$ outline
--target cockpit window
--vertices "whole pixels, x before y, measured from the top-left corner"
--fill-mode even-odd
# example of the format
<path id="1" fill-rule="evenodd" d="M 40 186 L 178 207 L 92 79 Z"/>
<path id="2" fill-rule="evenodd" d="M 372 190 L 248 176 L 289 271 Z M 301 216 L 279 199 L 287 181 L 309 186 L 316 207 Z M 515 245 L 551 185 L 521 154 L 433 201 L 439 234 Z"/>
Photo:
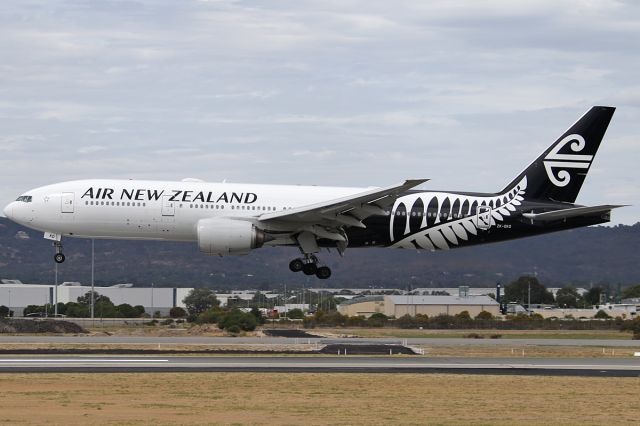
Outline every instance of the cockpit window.
<path id="1" fill-rule="evenodd" d="M 32 196 L 19 196 L 15 201 L 28 203 L 32 202 Z"/>

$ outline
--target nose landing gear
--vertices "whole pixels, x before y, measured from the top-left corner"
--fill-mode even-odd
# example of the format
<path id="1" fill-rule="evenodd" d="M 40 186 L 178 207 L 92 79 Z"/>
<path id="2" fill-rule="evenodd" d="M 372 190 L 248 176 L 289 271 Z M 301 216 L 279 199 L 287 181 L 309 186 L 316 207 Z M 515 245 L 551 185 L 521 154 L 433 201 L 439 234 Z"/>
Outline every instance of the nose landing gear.
<path id="1" fill-rule="evenodd" d="M 65 257 L 63 253 L 62 252 L 62 245 L 60 241 L 55 241 L 54 244 L 56 250 L 56 254 L 54 256 L 54 261 L 59 264 L 63 263 L 65 261 Z"/>
<path id="2" fill-rule="evenodd" d="M 316 275 L 320 279 L 328 279 L 331 275 L 331 271 L 329 267 L 325 266 L 318 266 L 319 260 L 315 255 L 311 254 L 305 254 L 303 258 L 296 258 L 290 262 L 289 267 L 292 272 L 298 272 L 302 271 L 306 275 Z"/>

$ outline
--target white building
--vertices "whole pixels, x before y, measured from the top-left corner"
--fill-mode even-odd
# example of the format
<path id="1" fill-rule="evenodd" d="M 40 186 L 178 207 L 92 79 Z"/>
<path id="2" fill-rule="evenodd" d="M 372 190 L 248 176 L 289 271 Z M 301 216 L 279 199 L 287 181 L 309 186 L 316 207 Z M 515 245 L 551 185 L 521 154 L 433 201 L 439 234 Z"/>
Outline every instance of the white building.
<path id="1" fill-rule="evenodd" d="M 145 307 L 145 311 L 150 314 L 159 311 L 161 315 L 167 315 L 172 307 L 185 307 L 183 300 L 193 288 L 172 288 L 134 287 L 130 284 L 119 284 L 112 286 L 95 286 L 94 289 L 98 294 L 106 296 L 116 305 L 127 303 L 132 306 L 141 305 Z M 25 307 L 32 305 L 54 304 L 56 300 L 56 286 L 48 284 L 25 284 L 17 280 L 3 280 L 0 284 L 0 304 L 8 307 L 17 316 L 21 316 Z M 75 282 L 65 282 L 57 286 L 57 303 L 76 302 L 78 298 L 91 291 L 91 287 Z"/>

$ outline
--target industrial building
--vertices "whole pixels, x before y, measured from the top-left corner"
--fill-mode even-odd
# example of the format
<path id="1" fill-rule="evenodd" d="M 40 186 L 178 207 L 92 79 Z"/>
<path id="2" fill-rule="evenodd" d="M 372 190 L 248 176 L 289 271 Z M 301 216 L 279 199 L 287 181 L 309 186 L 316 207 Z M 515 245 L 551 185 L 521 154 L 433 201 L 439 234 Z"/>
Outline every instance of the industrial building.
<path id="1" fill-rule="evenodd" d="M 466 311 L 473 317 L 485 310 L 493 315 L 500 315 L 499 303 L 487 296 L 479 295 L 441 296 L 435 295 L 431 296 L 395 295 L 377 295 L 351 299 L 340 304 L 337 309 L 342 315 L 368 317 L 376 313 L 382 313 L 389 317 L 399 318 L 405 315 L 414 316 L 420 314 L 432 317 L 442 314 L 453 315 Z"/>
<path id="2" fill-rule="evenodd" d="M 112 286 L 95 286 L 94 289 L 98 294 L 106 296 L 116 305 L 127 304 L 134 306 L 139 305 L 144 306 L 146 313 L 151 314 L 159 311 L 161 315 L 167 315 L 172 307 L 185 307 L 182 301 L 193 288 L 170 288 L 134 287 L 130 284 L 119 284 Z M 4 305 L 14 312 L 14 316 L 22 316 L 24 308 L 30 305 L 36 305 L 53 304 L 56 299 L 56 286 L 49 284 L 26 284 L 16 280 L 2 280 L 0 287 L 0 305 Z M 57 303 L 76 302 L 79 297 L 92 290 L 90 286 L 86 286 L 76 282 L 66 282 L 57 286 Z"/>

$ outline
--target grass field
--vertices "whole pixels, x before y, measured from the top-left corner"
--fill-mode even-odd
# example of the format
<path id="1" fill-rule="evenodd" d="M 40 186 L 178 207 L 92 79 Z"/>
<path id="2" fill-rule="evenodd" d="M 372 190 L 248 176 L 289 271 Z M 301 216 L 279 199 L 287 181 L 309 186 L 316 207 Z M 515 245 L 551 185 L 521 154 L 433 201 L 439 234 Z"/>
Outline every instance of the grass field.
<path id="1" fill-rule="evenodd" d="M 485 330 L 430 330 L 387 328 L 335 328 L 331 329 L 320 328 L 309 330 L 310 334 L 316 332 L 321 334 L 346 335 L 368 338 L 380 337 L 381 338 L 457 338 L 466 337 L 472 333 L 477 334 L 489 340 L 492 335 L 499 335 L 503 338 L 522 339 L 528 338 L 533 339 L 613 339 L 632 340 L 632 332 L 621 332 L 617 330 L 497 330 L 493 329 Z"/>
<path id="2" fill-rule="evenodd" d="M 284 425 L 313 424 L 574 424 L 636 424 L 640 414 L 637 398 L 640 387 L 640 378 L 609 378 L 478 376 L 431 374 L 348 374 L 332 373 L 318 374 L 212 373 L 143 373 L 137 374 L 0 374 L 0 424 L 25 424 L 233 424 Z"/>

